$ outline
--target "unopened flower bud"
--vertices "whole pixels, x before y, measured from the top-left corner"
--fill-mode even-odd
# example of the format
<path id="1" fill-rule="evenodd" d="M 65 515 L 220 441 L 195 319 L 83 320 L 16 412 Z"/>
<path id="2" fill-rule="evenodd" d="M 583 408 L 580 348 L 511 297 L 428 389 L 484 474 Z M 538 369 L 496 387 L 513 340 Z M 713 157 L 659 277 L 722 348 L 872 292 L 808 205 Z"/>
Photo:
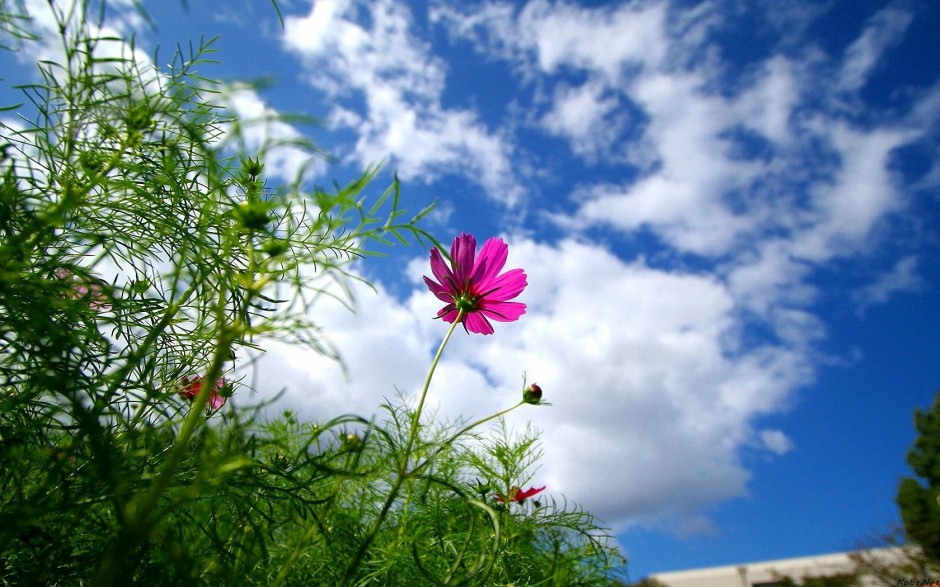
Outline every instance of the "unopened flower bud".
<path id="1" fill-rule="evenodd" d="M 243 169 L 246 174 L 251 177 L 255 178 L 261 175 L 264 166 L 259 159 L 253 159 L 249 157 L 243 161 Z"/>
<path id="2" fill-rule="evenodd" d="M 142 103 L 138 103 L 129 108 L 125 117 L 125 122 L 128 129 L 132 132 L 137 132 L 146 130 L 153 126 L 153 116 L 149 106 Z"/>
<path id="3" fill-rule="evenodd" d="M 270 206 L 263 202 L 243 202 L 234 208 L 234 214 L 236 219 L 241 226 L 250 231 L 259 230 L 264 229 L 271 220 L 268 210 Z"/>
<path id="4" fill-rule="evenodd" d="M 542 389 L 537 384 L 533 383 L 526 387 L 523 392 L 523 401 L 527 403 L 537 405 L 540 403 L 542 396 Z"/>
<path id="5" fill-rule="evenodd" d="M 230 382 L 222 378 L 222 385 L 217 384 L 216 388 L 216 392 L 220 397 L 224 398 L 228 398 L 233 396 L 234 392 L 234 385 Z"/>
<path id="6" fill-rule="evenodd" d="M 288 244 L 285 240 L 273 238 L 263 243 L 262 250 L 271 257 L 279 256 L 288 250 Z"/>
<path id="7" fill-rule="evenodd" d="M 488 483 L 486 483 L 478 479 L 477 481 L 476 490 L 482 496 L 486 495 L 493 490 L 492 486 Z"/>

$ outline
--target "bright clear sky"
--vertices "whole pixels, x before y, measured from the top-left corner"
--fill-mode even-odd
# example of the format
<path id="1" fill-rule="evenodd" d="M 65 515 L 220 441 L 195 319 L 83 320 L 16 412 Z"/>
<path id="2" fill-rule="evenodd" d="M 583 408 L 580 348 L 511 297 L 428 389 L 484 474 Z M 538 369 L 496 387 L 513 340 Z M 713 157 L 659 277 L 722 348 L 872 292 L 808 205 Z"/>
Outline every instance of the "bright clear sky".
<path id="1" fill-rule="evenodd" d="M 931 0 L 794 0 L 505 1 L 281 0 L 283 28 L 267 0 L 188 1 L 188 12 L 173 0 L 146 1 L 158 30 L 138 28 L 138 47 L 165 63 L 176 45 L 216 35 L 219 65 L 203 65 L 202 74 L 231 81 L 269 79 L 273 86 L 238 92 L 234 104 L 248 118 L 273 110 L 321 117 L 326 126 L 271 125 L 271 135 L 310 137 L 337 159 L 314 169 L 310 181 L 326 186 L 348 180 L 370 163 L 387 162 L 372 191 L 381 193 L 397 170 L 405 207 L 417 211 L 436 198 L 440 204 L 425 226 L 446 244 L 461 231 L 507 239 L 510 267 L 526 268 L 528 314 L 489 337 L 461 335 L 449 349 L 429 399 L 442 416 L 482 417 L 517 400 L 523 373 L 541 386 L 553 407 L 517 411 L 512 422 L 542 429 L 543 466 L 532 479 L 555 497 L 579 502 L 614 529 L 636 579 L 654 572 L 822 553 L 853 548 L 898 519 L 893 497 L 913 434 L 912 411 L 929 405 L 940 382 L 938 223 L 940 216 L 940 4 Z M 358 264 L 357 271 L 377 281 L 378 291 L 361 290 L 357 316 L 323 306 L 319 317 L 348 362 L 351 380 L 323 359 L 274 346 L 257 374 L 260 395 L 288 387 L 282 402 L 317 420 L 347 412 L 370 414 L 398 388 L 415 394 L 446 325 L 432 319 L 439 305 L 420 280 L 427 269 L 427 251 L 415 246 Z M 295 172 L 299 154 L 285 148 L 268 161 L 269 184 Z M 3 96 L 14 82 L 14 56 L 2 53 Z"/>

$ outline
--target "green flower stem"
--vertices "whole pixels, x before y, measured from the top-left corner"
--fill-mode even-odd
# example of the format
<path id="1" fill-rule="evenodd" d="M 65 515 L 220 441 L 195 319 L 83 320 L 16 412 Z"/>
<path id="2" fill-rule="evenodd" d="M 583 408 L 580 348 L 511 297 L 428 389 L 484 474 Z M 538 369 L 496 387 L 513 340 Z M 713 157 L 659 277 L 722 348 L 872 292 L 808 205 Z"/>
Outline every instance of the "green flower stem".
<path id="1" fill-rule="evenodd" d="M 358 568 L 388 515 L 406 479 L 410 478 L 413 473 L 408 473 L 408 465 L 413 447 L 417 439 L 421 414 L 434 373 L 446 346 L 456 328 L 462 321 L 464 313 L 461 309 L 445 335 L 434 357 L 430 367 L 412 420 L 408 438 L 397 473 L 385 502 L 369 532 L 362 541 L 342 579 L 341 586 L 349 585 L 357 572 Z"/>
<path id="2" fill-rule="evenodd" d="M 399 466 L 400 468 L 399 472 L 400 476 L 404 475 L 407 469 L 408 458 L 418 435 L 419 423 L 420 418 L 426 398 L 434 373 L 445 348 L 457 325 L 462 322 L 464 311 L 460 310 L 457 316 L 451 325 L 442 341 L 429 369 L 412 421 L 409 437 L 405 450 L 405 458 Z"/>
<path id="3" fill-rule="evenodd" d="M 411 429 L 402 460 L 399 464 L 398 479 L 409 479 L 413 481 L 414 474 L 440 452 L 440 450 L 424 461 L 422 465 L 416 467 L 409 472 L 408 465 L 411 458 L 411 452 L 417 439 L 420 426 L 420 418 L 425 400 L 434 372 L 445 347 L 465 312 L 458 302 L 458 314 L 444 338 L 432 362 L 415 412 L 412 420 Z M 412 495 L 413 483 L 409 483 L 404 503 L 402 522 L 399 528 L 399 538 L 403 537 L 407 528 L 408 510 Z M 396 487 L 400 488 L 401 482 Z"/>
<path id="4" fill-rule="evenodd" d="M 163 467 L 140 499 L 134 499 L 131 506 L 126 509 L 126 517 L 124 521 L 124 539 L 118 541 L 112 554 L 101 563 L 94 585 L 109 585 L 114 584 L 115 561 L 123 558 L 123 554 L 132 548 L 146 534 L 157 519 L 152 513 L 163 494 L 167 489 L 197 427 L 204 417 L 203 411 L 216 381 L 221 374 L 222 366 L 229 355 L 229 349 L 234 339 L 234 328 L 229 328 L 224 332 L 217 345 L 211 366 L 174 442 Z"/>
<path id="5" fill-rule="evenodd" d="M 160 496 L 168 486 L 183 455 L 188 448 L 189 442 L 198 425 L 203 419 L 203 411 L 208 402 L 211 392 L 222 373 L 223 364 L 230 359 L 232 344 L 243 335 L 244 326 L 240 319 L 236 318 L 231 324 L 221 329 L 210 366 L 203 378 L 199 392 L 192 402 L 191 407 L 175 440 L 164 466 L 152 484 L 139 510 L 130 512 L 132 519 L 145 527 L 151 511 L 155 506 Z M 218 296 L 218 304 L 216 308 L 216 324 L 226 324 L 226 303 L 229 293 L 230 283 L 222 281 Z M 243 306 L 247 308 L 251 301 L 251 292 L 249 291 L 242 302 Z"/>
<path id="6" fill-rule="evenodd" d="M 198 426 L 204 419 L 203 412 L 216 382 L 221 375 L 224 363 L 230 357 L 232 344 L 242 333 L 243 328 L 239 321 L 221 329 L 209 368 L 204 376 L 199 392 L 192 402 L 191 407 L 170 449 L 163 466 L 147 489 L 140 496 L 135 496 L 124 510 L 123 529 L 124 538 L 118 541 L 110 556 L 101 563 L 94 585 L 112 585 L 115 580 L 115 562 L 120 559 L 147 533 L 159 517 L 152 515 L 161 497 L 169 486 L 178 466 L 189 447 L 190 441 Z M 216 316 L 218 323 L 225 323 L 225 302 L 229 291 L 228 284 L 223 282 L 220 288 Z"/>

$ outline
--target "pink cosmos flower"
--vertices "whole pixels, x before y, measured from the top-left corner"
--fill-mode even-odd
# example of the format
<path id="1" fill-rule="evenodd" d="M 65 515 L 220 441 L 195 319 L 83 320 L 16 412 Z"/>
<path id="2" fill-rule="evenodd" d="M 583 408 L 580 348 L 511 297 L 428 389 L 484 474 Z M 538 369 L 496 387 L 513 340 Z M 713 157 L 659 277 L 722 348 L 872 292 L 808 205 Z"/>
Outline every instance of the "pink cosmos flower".
<path id="1" fill-rule="evenodd" d="M 496 500 L 504 504 L 506 501 L 520 503 L 526 499 L 535 495 L 543 491 L 546 487 L 544 486 L 540 488 L 531 487 L 527 490 L 522 490 L 518 487 L 511 487 L 509 500 L 498 494 L 495 495 Z"/>
<path id="2" fill-rule="evenodd" d="M 514 269 L 501 273 L 508 256 L 508 246 L 501 238 L 491 238 L 486 241 L 477 256 L 475 237 L 462 232 L 453 242 L 451 249 L 451 264 L 449 268 L 438 249 L 431 249 L 430 256 L 431 270 L 435 279 L 423 276 L 427 286 L 438 299 L 448 304 L 437 312 L 438 317 L 452 324 L 460 314 L 460 320 L 467 331 L 487 335 L 495 332 L 488 319 L 503 322 L 515 321 L 525 312 L 526 304 L 508 301 L 519 295 L 527 285 L 526 275 L 522 269 Z"/>
<path id="3" fill-rule="evenodd" d="M 179 393 L 184 399 L 192 400 L 197 396 L 201 388 L 204 378 L 201 376 L 183 377 L 183 390 Z M 206 407 L 209 412 L 214 412 L 221 408 L 226 402 L 226 397 L 219 393 L 225 385 L 225 378 L 219 378 L 214 385 Z"/>

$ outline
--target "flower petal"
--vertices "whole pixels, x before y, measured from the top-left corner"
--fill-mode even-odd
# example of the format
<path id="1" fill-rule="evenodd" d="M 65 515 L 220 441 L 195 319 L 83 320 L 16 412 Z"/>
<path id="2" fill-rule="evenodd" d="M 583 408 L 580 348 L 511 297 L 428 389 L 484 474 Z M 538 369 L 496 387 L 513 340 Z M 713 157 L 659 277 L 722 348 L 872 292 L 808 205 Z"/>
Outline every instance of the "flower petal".
<path id="1" fill-rule="evenodd" d="M 513 498 L 514 501 L 520 501 L 527 498 L 537 494 L 543 491 L 546 487 L 537 488 L 529 486 L 531 487 L 527 490 L 523 491 L 517 489 Z"/>
<path id="2" fill-rule="evenodd" d="M 486 285 L 491 279 L 495 278 L 505 265 L 508 255 L 508 245 L 500 238 L 489 238 L 484 244 L 477 258 L 472 277 L 472 281 L 479 285 L 480 291 L 485 291 L 490 288 Z"/>
<path id="3" fill-rule="evenodd" d="M 210 398 L 209 402 L 212 411 L 216 411 L 222 407 L 226 403 L 226 398 L 213 392 Z"/>
<path id="4" fill-rule="evenodd" d="M 451 288 L 444 286 L 425 276 L 423 278 L 430 291 L 440 300 L 446 302 L 452 302 L 454 298 Z"/>
<path id="5" fill-rule="evenodd" d="M 526 304 L 517 302 L 491 301 L 485 301 L 480 307 L 479 312 L 491 319 L 501 322 L 509 322 L 517 320 L 526 312 Z"/>
<path id="6" fill-rule="evenodd" d="M 433 275 L 442 286 L 452 289 L 455 284 L 454 276 L 451 270 L 447 265 L 440 252 L 437 248 L 432 248 L 430 254 L 430 264 Z M 455 291 L 451 293 L 457 293 Z"/>
<path id="7" fill-rule="evenodd" d="M 439 310 L 437 316 L 445 321 L 449 323 L 453 323 L 456 319 L 459 313 L 456 309 L 455 304 L 450 304 Z"/>
<path id="8" fill-rule="evenodd" d="M 461 288 L 466 286 L 473 270 L 474 266 L 474 259 L 476 255 L 476 242 L 474 237 L 465 233 L 461 233 L 453 242 L 451 250 L 451 255 L 453 263 L 453 274 L 456 279 L 456 286 Z"/>
<path id="9" fill-rule="evenodd" d="M 466 329 L 470 332 L 486 335 L 493 334 L 494 330 L 492 326 L 486 318 L 481 314 L 477 312 L 473 312 L 465 315 L 463 320 Z"/>
<path id="10" fill-rule="evenodd" d="M 523 269 L 513 269 L 493 279 L 488 282 L 486 288 L 481 291 L 486 299 L 505 300 L 509 300 L 515 298 L 524 290 L 527 285 L 527 277 Z"/>

